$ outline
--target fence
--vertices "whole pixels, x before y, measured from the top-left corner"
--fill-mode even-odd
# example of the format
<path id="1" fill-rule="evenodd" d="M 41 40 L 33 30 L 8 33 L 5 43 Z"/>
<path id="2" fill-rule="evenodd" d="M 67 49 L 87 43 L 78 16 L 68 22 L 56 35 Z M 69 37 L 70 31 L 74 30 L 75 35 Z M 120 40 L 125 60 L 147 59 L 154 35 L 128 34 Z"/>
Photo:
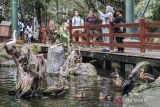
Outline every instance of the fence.
<path id="1" fill-rule="evenodd" d="M 115 24 L 111 23 L 103 25 L 91 25 L 87 24 L 83 26 L 73 26 L 70 24 L 69 28 L 70 38 L 70 42 L 74 44 L 80 44 L 90 46 L 90 45 L 95 46 L 93 45 L 102 46 L 109 46 L 111 50 L 118 47 L 129 48 L 136 48 L 140 49 L 140 51 L 144 53 L 146 49 L 160 50 L 160 43 L 155 43 L 148 40 L 151 38 L 159 38 L 160 36 L 160 32 L 151 32 L 147 30 L 148 28 L 155 27 L 160 27 L 160 21 L 148 22 L 147 23 L 144 19 L 140 19 L 140 22 L 138 23 L 133 23 Z M 114 29 L 117 28 L 121 28 L 119 27 L 128 28 L 137 28 L 138 30 L 137 32 L 133 33 L 114 33 Z M 137 42 L 130 42 L 116 43 L 115 38 L 118 37 L 125 37 L 123 38 L 131 37 L 135 37 L 139 39 L 139 41 Z M 105 27 L 109 28 L 109 32 L 108 34 L 104 34 L 100 32 L 94 33 L 90 33 L 90 29 L 99 29 L 103 28 Z M 105 43 L 102 41 L 91 41 L 92 37 L 102 38 L 103 37 L 109 37 L 109 43 Z M 85 38 L 85 40 L 81 41 L 73 41 L 73 37 L 78 37 Z M 85 31 L 81 33 L 73 33 L 74 28 L 75 29 L 84 29 Z"/>

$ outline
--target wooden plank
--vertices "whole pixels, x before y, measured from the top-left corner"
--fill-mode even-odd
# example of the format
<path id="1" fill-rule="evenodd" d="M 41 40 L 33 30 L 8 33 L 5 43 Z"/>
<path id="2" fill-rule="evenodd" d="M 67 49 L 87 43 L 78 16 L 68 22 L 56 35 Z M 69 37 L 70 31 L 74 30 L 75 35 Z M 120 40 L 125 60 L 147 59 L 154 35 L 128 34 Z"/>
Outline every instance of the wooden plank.
<path id="1" fill-rule="evenodd" d="M 160 37 L 160 32 L 149 32 L 145 33 L 145 36 L 148 37 Z"/>
<path id="2" fill-rule="evenodd" d="M 83 34 L 75 33 L 71 35 L 77 37 L 82 36 L 80 37 L 84 36 L 82 37 L 87 37 L 88 36 L 87 33 L 81 33 Z"/>
<path id="3" fill-rule="evenodd" d="M 72 32 L 72 24 L 69 24 L 68 31 L 69 29 L 69 36 L 70 40 L 69 38 L 69 42 L 70 44 L 73 40 L 71 39 L 73 38 L 72 35 L 73 37 Z"/>
<path id="4" fill-rule="evenodd" d="M 144 48 L 145 40 L 145 20 L 144 19 L 140 19 L 140 42 L 141 48 L 140 46 L 140 51 L 144 53 L 145 51 L 145 46 Z"/>
<path id="5" fill-rule="evenodd" d="M 156 21 L 152 22 L 145 22 L 145 26 L 148 27 L 160 27 L 160 21 Z"/>
<path id="6" fill-rule="evenodd" d="M 114 33 L 113 36 L 116 37 L 140 37 L 140 34 L 138 33 Z"/>
<path id="7" fill-rule="evenodd" d="M 113 43 L 114 47 L 118 47 L 131 48 L 140 48 L 140 43 L 114 43 L 114 45 Z"/>
<path id="8" fill-rule="evenodd" d="M 131 28 L 139 27 L 139 23 L 124 23 L 122 24 L 114 24 L 114 28 L 118 27 Z"/>
<path id="9" fill-rule="evenodd" d="M 110 22 L 109 25 L 109 40 L 110 46 L 110 50 L 113 50 L 114 49 L 113 44 L 114 40 L 113 33 L 113 23 Z"/>
<path id="10" fill-rule="evenodd" d="M 82 28 L 86 28 L 86 25 L 82 25 L 84 26 L 72 26 L 72 29 L 77 29 Z"/>
<path id="11" fill-rule="evenodd" d="M 78 41 L 72 41 L 73 44 L 77 44 L 81 45 L 79 44 L 83 45 L 87 45 L 88 44 L 87 41 L 80 42 Z"/>
<path id="12" fill-rule="evenodd" d="M 0 37 L 11 37 L 10 26 L 2 26 L 1 24 L 0 29 Z"/>
<path id="13" fill-rule="evenodd" d="M 100 33 L 96 33 L 94 34 L 90 34 L 91 36 L 96 37 L 104 37 L 104 36 L 108 37 L 110 35 L 108 34 Z"/>
<path id="14" fill-rule="evenodd" d="M 160 43 L 146 43 L 145 46 L 145 48 L 150 49 L 155 49 L 160 50 Z"/>
<path id="15" fill-rule="evenodd" d="M 88 25 L 89 29 L 94 28 L 98 29 L 106 27 L 109 27 L 109 24 L 100 24 L 96 25 Z"/>
<path id="16" fill-rule="evenodd" d="M 90 42 L 90 45 L 99 46 L 110 46 L 110 43 L 98 42 Z"/>
<path id="17" fill-rule="evenodd" d="M 87 24 L 86 27 L 86 34 L 87 34 L 86 38 L 87 42 L 87 46 L 91 45 L 90 44 L 90 35 L 89 24 Z"/>
<path id="18" fill-rule="evenodd" d="M 89 28 L 89 29 L 94 28 L 100 28 L 109 27 L 109 24 L 104 24 L 92 25 L 86 25 L 88 24 L 81 26 L 72 26 L 73 29 L 84 28 L 84 29 Z"/>

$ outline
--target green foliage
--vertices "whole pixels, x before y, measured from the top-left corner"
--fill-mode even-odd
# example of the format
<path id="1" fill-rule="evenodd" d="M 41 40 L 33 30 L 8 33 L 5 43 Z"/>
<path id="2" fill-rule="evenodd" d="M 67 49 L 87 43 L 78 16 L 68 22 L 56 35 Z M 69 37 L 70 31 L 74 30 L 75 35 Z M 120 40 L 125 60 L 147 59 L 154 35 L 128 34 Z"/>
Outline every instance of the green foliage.
<path id="1" fill-rule="evenodd" d="M 19 2 L 19 13 L 23 14 L 26 17 L 24 18 L 28 18 L 28 19 L 33 17 L 36 16 L 38 17 L 39 21 L 45 21 L 47 15 L 51 16 L 52 19 L 59 22 L 60 24 L 65 21 L 69 16 L 69 18 L 73 17 L 74 13 L 75 10 L 79 10 L 80 14 L 83 16 L 87 16 L 89 10 L 91 9 L 95 11 L 96 12 L 97 3 L 101 10 L 105 10 L 105 6 L 108 4 L 110 4 L 114 6 L 116 8 L 121 8 L 125 10 L 125 0 L 18 0 Z M 159 14 L 160 6 L 160 0 L 151 0 L 150 4 L 145 14 L 145 15 L 148 19 L 149 20 L 160 20 L 160 12 Z M 136 16 L 140 16 L 143 11 L 146 4 L 148 0 L 135 0 L 135 8 Z M 10 7 L 11 0 L 1 0 L 0 3 L 4 5 L 5 14 L 5 18 L 8 19 L 10 18 L 10 13 L 11 5 Z"/>

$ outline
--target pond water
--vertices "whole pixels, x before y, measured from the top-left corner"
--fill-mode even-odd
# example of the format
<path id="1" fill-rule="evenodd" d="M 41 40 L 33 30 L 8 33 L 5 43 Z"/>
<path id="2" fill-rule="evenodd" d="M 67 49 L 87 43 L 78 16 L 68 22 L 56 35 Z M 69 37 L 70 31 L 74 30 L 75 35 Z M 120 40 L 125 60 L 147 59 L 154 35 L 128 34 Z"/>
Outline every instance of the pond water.
<path id="1" fill-rule="evenodd" d="M 23 100 L 17 101 L 13 96 L 9 96 L 8 94 L 9 90 L 13 89 L 15 87 L 16 81 L 16 73 L 17 69 L 15 68 L 0 68 L 0 107 L 122 107 L 123 105 L 121 99 L 122 101 L 122 97 L 120 94 L 119 90 L 115 89 L 112 82 L 109 78 L 106 78 L 101 81 L 97 81 L 97 78 L 82 77 L 82 76 L 74 78 L 70 81 L 70 90 L 65 96 L 57 97 L 47 97 L 45 96 L 41 98 L 31 99 L 27 100 Z M 108 96 L 106 100 L 104 101 L 99 99 L 99 96 L 100 92 L 106 93 Z M 75 96 L 77 92 L 81 92 L 85 93 L 85 97 L 83 98 L 76 98 Z M 107 76 L 106 72 L 101 72 L 101 76 L 105 77 Z M 126 106 L 129 107 L 142 107 L 135 105 L 137 106 L 130 105 L 132 106 Z"/>

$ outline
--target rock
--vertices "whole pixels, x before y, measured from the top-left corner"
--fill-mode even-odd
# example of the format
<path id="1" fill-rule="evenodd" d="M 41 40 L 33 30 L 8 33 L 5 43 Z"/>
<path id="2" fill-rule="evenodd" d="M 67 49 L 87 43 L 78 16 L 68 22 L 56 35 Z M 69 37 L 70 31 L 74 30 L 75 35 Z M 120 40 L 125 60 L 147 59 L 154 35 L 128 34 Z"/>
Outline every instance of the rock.
<path id="1" fill-rule="evenodd" d="M 64 63 L 64 50 L 62 46 L 63 45 L 54 45 L 50 47 L 48 51 L 47 62 L 47 73 L 59 73 L 60 66 L 61 67 L 62 67 Z"/>
<path id="2" fill-rule="evenodd" d="M 64 87 L 62 86 L 60 87 L 52 85 L 53 86 L 46 87 L 48 88 L 44 90 L 43 93 L 43 94 L 47 94 L 56 93 L 57 94 L 63 91 L 64 89 Z"/>
<path id="3" fill-rule="evenodd" d="M 160 77 L 158 77 L 155 81 L 154 83 L 158 85 L 160 85 Z"/>
<path id="4" fill-rule="evenodd" d="M 159 107 L 158 104 L 159 104 L 160 96 L 160 87 L 158 87 L 154 88 L 146 89 L 137 94 L 131 93 L 130 92 L 129 96 L 124 96 L 123 100 L 124 102 L 123 107 L 131 107 L 129 106 L 133 107 L 131 106 L 136 107 Z"/>
<path id="5" fill-rule="evenodd" d="M 8 61 L 7 61 L 0 63 L 0 67 L 15 67 L 16 65 L 14 61 L 12 60 Z"/>
<path id="6" fill-rule="evenodd" d="M 96 76 L 97 74 L 96 68 L 91 64 L 89 63 L 77 63 L 75 67 L 73 69 L 75 73 L 75 74 L 80 75 L 92 76 Z"/>

